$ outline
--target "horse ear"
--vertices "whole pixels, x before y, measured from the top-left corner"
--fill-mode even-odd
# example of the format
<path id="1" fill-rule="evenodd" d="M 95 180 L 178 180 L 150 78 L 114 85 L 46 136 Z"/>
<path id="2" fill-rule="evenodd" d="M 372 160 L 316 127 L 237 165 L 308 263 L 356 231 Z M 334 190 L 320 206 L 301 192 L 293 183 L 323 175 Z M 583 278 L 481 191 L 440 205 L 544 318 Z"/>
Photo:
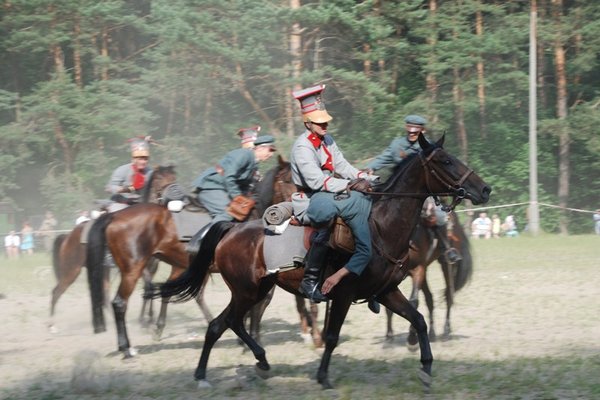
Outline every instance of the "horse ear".
<path id="1" fill-rule="evenodd" d="M 278 163 L 280 166 L 284 166 L 287 165 L 288 162 L 285 160 L 281 154 L 278 154 Z"/>
<path id="2" fill-rule="evenodd" d="M 444 134 L 442 136 L 436 143 L 438 146 L 443 148 L 443 146 L 445 139 L 445 131 Z"/>
<path id="3" fill-rule="evenodd" d="M 420 146 L 424 151 L 428 149 L 431 145 L 427 140 L 421 132 L 418 137 L 418 141 Z"/>

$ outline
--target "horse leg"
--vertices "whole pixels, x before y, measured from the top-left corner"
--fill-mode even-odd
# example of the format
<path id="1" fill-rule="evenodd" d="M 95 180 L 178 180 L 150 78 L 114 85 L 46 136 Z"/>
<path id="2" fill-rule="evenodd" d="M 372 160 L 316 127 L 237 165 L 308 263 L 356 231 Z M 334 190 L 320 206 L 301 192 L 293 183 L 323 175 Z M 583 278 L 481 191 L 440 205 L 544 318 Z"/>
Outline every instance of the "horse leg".
<path id="1" fill-rule="evenodd" d="M 301 333 L 302 337 L 306 340 L 309 333 L 309 328 L 308 330 L 309 322 L 310 317 L 307 309 L 305 303 L 305 297 L 297 295 L 295 297 L 296 304 L 296 308 L 300 318 L 300 323 Z"/>
<path id="2" fill-rule="evenodd" d="M 389 342 L 393 341 L 393 339 L 394 335 L 392 325 L 392 318 L 393 314 L 392 311 L 386 308 L 387 327 L 386 336 L 386 341 L 390 341 Z"/>
<path id="3" fill-rule="evenodd" d="M 213 316 L 204 300 L 204 292 L 209 278 L 209 274 L 206 274 L 205 280 L 202 284 L 201 288 L 196 297 L 195 300 L 202 312 L 204 317 L 208 323 L 213 320 Z"/>
<path id="4" fill-rule="evenodd" d="M 425 267 L 420 264 L 418 266 L 410 271 L 413 283 L 410 299 L 408 301 L 411 306 L 416 310 L 418 309 L 419 301 L 419 292 L 423 286 L 425 279 Z M 416 332 L 414 327 L 411 325 L 409 328 L 409 333 L 407 339 L 407 346 L 410 351 L 416 351 L 418 342 L 417 332 Z"/>
<path id="5" fill-rule="evenodd" d="M 446 318 L 444 328 L 443 339 L 447 340 L 451 337 L 451 332 L 450 315 L 454 297 L 455 292 L 454 281 L 454 264 L 449 264 L 445 263 L 447 264 L 442 264 L 442 268 L 444 272 L 444 276 L 446 281 L 446 285 L 445 296 L 447 309 L 446 310 Z"/>
<path id="6" fill-rule="evenodd" d="M 137 351 L 129 345 L 130 344 L 127 332 L 125 316 L 127 308 L 128 300 L 135 287 L 135 284 L 140 275 L 125 274 L 122 272 L 121 282 L 116 295 L 112 302 L 117 331 L 118 346 L 118 350 L 124 352 L 124 358 L 130 358 L 136 355 Z"/>
<path id="7" fill-rule="evenodd" d="M 433 295 L 428 285 L 426 277 L 423 282 L 422 290 L 424 295 L 429 314 L 429 338 L 432 342 L 436 340 L 436 335 L 434 325 L 434 304 Z"/>
<path id="8" fill-rule="evenodd" d="M 261 344 L 260 337 L 260 323 L 265 312 L 273 297 L 275 286 L 273 286 L 267 293 L 263 299 L 252 307 L 250 311 L 250 335 L 254 338 L 257 343 Z"/>
<path id="9" fill-rule="evenodd" d="M 317 348 L 323 347 L 323 343 L 322 332 L 318 325 L 318 304 L 310 301 L 310 312 L 308 321 L 311 327 L 311 334 L 313 341 L 314 346 Z"/>
<path id="10" fill-rule="evenodd" d="M 153 273 L 147 268 L 143 270 L 142 276 L 144 284 L 144 294 L 141 311 L 139 317 L 139 322 L 143 327 L 147 326 L 152 323 L 153 317 L 153 310 L 152 308 L 153 302 L 151 298 L 148 298 L 147 294 L 151 293 L 153 287 L 152 283 Z M 145 318 L 147 308 L 148 310 L 148 319 Z"/>
<path id="11" fill-rule="evenodd" d="M 378 298 L 384 306 L 401 316 L 410 322 L 417 332 L 421 355 L 420 359 L 422 366 L 419 374 L 419 378 L 426 388 L 429 388 L 432 380 L 431 375 L 433 359 L 431 348 L 427 332 L 427 325 L 423 316 L 418 310 L 413 307 L 404 296 L 398 288 Z"/>
<path id="12" fill-rule="evenodd" d="M 57 302 L 61 296 L 72 283 L 76 280 L 79 275 L 83 266 L 78 265 L 71 268 L 64 268 L 59 280 L 57 284 L 52 291 L 51 301 L 50 318 L 49 324 L 48 326 L 50 331 L 53 333 L 57 332 L 54 322 L 55 309 Z"/>
<path id="13" fill-rule="evenodd" d="M 352 299 L 348 296 L 344 298 L 334 299 L 331 303 L 331 307 L 325 328 L 325 348 L 317 374 L 317 381 L 322 385 L 323 389 L 331 389 L 333 387 L 329 381 L 328 370 L 332 354 L 338 343 L 340 330 L 347 315 Z"/>

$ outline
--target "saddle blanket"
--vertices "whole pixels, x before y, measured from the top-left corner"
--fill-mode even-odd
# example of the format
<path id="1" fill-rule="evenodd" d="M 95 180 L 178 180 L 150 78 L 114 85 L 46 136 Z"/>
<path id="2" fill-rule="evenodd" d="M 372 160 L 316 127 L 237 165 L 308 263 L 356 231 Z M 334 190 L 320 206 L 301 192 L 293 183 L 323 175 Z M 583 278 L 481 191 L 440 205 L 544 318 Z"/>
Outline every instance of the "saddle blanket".
<path id="1" fill-rule="evenodd" d="M 179 239 L 182 242 L 189 242 L 193 235 L 199 231 L 203 227 L 212 221 L 212 219 L 209 214 L 201 212 L 193 212 L 187 211 L 185 208 L 178 212 L 171 212 L 171 214 L 175 223 Z"/>
<path id="2" fill-rule="evenodd" d="M 80 236 L 80 243 L 83 244 L 87 244 L 88 242 L 88 238 L 91 227 L 92 227 L 96 220 L 94 219 L 92 220 L 86 221 L 81 223 L 83 226 Z"/>
<path id="3" fill-rule="evenodd" d="M 303 226 L 294 226 L 290 225 L 282 234 L 274 234 L 265 228 L 265 236 L 263 248 L 263 255 L 268 273 L 277 273 L 301 267 L 305 256 L 310 245 L 310 236 L 314 231 L 313 227 Z"/>

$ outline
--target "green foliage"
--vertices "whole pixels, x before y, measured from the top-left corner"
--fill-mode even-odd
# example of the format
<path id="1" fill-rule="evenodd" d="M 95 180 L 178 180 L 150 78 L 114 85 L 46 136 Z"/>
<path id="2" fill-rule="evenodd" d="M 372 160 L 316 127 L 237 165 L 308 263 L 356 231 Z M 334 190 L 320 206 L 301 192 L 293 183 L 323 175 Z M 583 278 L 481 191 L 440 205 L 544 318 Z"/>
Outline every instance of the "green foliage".
<path id="1" fill-rule="evenodd" d="M 216 0 L 74 1 L 18 0 L 9 2 L 0 17 L 0 169 L 0 197 L 20 204 L 26 214 L 48 206 L 58 213 L 66 205 L 80 208 L 91 199 L 104 196 L 104 186 L 112 170 L 128 159 L 127 138 L 149 133 L 163 145 L 153 149 L 152 163 L 176 162 L 179 179 L 187 185 L 197 174 L 239 143 L 235 133 L 241 127 L 257 124 L 276 136 L 285 157 L 293 140 L 288 125 L 291 106 L 297 133 L 301 128 L 291 88 L 326 82 L 325 102 L 334 119 L 330 128 L 348 159 L 359 163 L 377 154 L 402 132 L 404 115 L 418 112 L 430 119 L 429 134 L 436 139 L 446 132 L 446 147 L 456 154 L 460 152 L 458 123 L 465 125 L 469 164 L 494 186 L 493 205 L 527 201 L 529 178 L 528 117 L 528 48 L 529 4 L 522 2 L 438 1 L 435 15 L 422 0 L 396 1 L 303 0 L 297 10 L 278 0 Z M 551 3 L 538 5 L 539 39 L 544 80 L 540 88 L 538 158 L 540 198 L 555 205 L 558 186 L 558 127 L 568 129 L 572 142 L 570 148 L 570 207 L 595 210 L 600 186 L 600 147 L 598 101 L 600 38 L 600 7 L 594 2 L 565 2 L 560 25 L 552 17 Z M 559 36 L 566 47 L 569 112 L 567 120 L 556 120 L 553 44 Z M 293 59 L 289 47 L 293 24 L 298 24 L 302 39 L 300 60 Z M 542 212 L 543 229 L 555 230 L 557 211 Z M 577 232 L 585 215 L 570 213 L 572 232 Z M 436 99 L 426 88 L 428 73 L 436 76 Z M 482 15 L 483 35 L 475 34 L 476 13 Z M 484 119 L 480 102 L 481 78 L 485 89 Z M 477 74 L 478 61 L 483 64 L 483 78 Z M 456 91 L 463 93 L 457 104 Z"/>

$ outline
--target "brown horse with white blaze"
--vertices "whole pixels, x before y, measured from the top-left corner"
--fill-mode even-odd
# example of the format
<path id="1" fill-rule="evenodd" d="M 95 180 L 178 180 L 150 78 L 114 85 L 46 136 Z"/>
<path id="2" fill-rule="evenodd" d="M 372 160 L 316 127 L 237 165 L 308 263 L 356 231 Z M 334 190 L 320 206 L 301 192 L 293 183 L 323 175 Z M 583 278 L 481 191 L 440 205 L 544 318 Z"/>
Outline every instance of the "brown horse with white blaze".
<path id="1" fill-rule="evenodd" d="M 332 353 L 339 341 L 339 334 L 351 304 L 357 300 L 374 298 L 395 313 L 407 319 L 417 331 L 421 355 L 420 378 L 426 386 L 430 384 L 433 358 L 427 333 L 427 325 L 422 315 L 411 305 L 397 287 L 408 274 L 407 265 L 410 235 L 418 221 L 424 198 L 433 195 L 454 196 L 453 207 L 465 197 L 477 205 L 488 201 L 491 188 L 469 168 L 442 148 L 443 139 L 432 145 L 420 136 L 421 152 L 407 157 L 396 169 L 389 180 L 376 189 L 369 225 L 372 237 L 373 256 L 361 277 L 345 276 L 329 294 L 331 305 L 324 332 L 325 348 L 316 378 L 324 388 L 331 388 L 328 371 Z M 235 225 L 224 223 L 215 224 L 208 233 L 199 252 L 186 272 L 176 280 L 163 284 L 157 296 L 176 296 L 177 300 L 192 299 L 213 262 L 217 265 L 231 292 L 231 301 L 221 314 L 211 322 L 207 331 L 202 352 L 195 374 L 200 386 L 210 385 L 205 379 L 210 351 L 226 329 L 231 328 L 241 340 L 248 345 L 257 360 L 256 369 L 265 374 L 270 368 L 265 351 L 245 330 L 243 319 L 247 311 L 264 297 L 275 284 L 296 295 L 304 270 L 299 269 L 273 274 L 268 273 L 263 257 L 264 231 L 261 223 L 249 222 Z M 328 264 L 325 275 L 330 275 L 343 264 Z"/>

